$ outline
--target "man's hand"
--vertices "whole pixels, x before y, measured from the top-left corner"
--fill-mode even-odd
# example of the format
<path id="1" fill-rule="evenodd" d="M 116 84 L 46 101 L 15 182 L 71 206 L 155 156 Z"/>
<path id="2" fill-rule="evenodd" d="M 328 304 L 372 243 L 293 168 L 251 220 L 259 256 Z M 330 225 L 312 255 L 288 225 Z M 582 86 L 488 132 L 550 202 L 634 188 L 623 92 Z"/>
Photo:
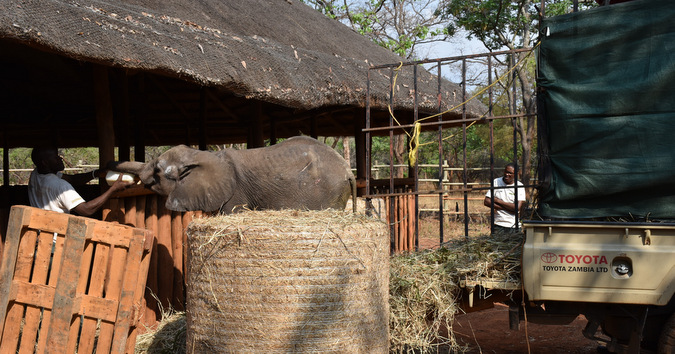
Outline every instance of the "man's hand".
<path id="1" fill-rule="evenodd" d="M 109 190 L 114 190 L 110 193 L 115 193 L 126 189 L 133 185 L 133 184 L 134 183 L 130 182 L 123 181 L 123 174 L 120 173 L 117 180 L 110 186 Z"/>
<path id="2" fill-rule="evenodd" d="M 89 216 L 93 214 L 104 205 L 104 204 L 113 194 L 123 190 L 134 184 L 130 182 L 126 182 L 122 181 L 123 175 L 121 174 L 111 187 L 98 197 L 90 201 L 82 203 L 78 205 L 74 208 L 72 210 L 78 214 L 84 216 Z"/>

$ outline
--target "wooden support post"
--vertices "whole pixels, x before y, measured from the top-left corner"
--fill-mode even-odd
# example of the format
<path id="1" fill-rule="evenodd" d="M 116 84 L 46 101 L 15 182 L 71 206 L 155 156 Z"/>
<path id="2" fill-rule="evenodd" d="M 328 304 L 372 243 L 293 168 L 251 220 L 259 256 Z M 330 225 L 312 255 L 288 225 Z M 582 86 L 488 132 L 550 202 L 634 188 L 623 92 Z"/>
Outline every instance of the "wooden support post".
<path id="1" fill-rule="evenodd" d="M 316 139 L 318 138 L 318 125 L 316 116 L 312 116 L 310 119 L 310 136 Z"/>
<path id="2" fill-rule="evenodd" d="M 118 130 L 117 130 L 116 135 L 119 141 L 118 158 L 121 161 L 130 161 L 130 134 L 131 130 L 130 126 L 129 89 L 128 77 L 125 71 L 121 70 L 115 70 L 115 74 L 117 85 L 117 91 L 119 95 L 118 111 L 120 115 Z"/>
<path id="3" fill-rule="evenodd" d="M 99 144 L 99 165 L 104 166 L 110 161 L 114 160 L 114 151 L 115 141 L 112 102 L 110 94 L 108 71 L 107 67 L 93 64 L 93 74 L 94 98 L 96 109 L 97 132 Z M 107 184 L 101 182 L 101 189 L 106 188 Z"/>
<path id="4" fill-rule="evenodd" d="M 206 107 L 207 103 L 206 96 L 206 92 L 207 88 L 202 86 L 200 90 L 199 113 L 199 131 L 198 133 L 199 149 L 205 151 L 207 148 L 207 119 L 206 114 L 207 110 Z"/>
<path id="5" fill-rule="evenodd" d="M 264 128 L 263 123 L 263 113 L 262 104 L 258 102 L 256 105 L 252 120 L 249 126 L 249 136 L 247 144 L 247 148 L 255 148 L 264 146 L 264 136 L 263 132 Z"/>
<path id="6" fill-rule="evenodd" d="M 8 187 L 10 185 L 9 176 L 9 149 L 7 140 L 8 136 L 8 129 L 5 127 L 3 135 L 4 139 L 3 140 L 3 165 L 2 163 L 3 169 L 3 185 Z M 3 205 L 2 207 L 7 207 Z"/>
<path id="7" fill-rule="evenodd" d="M 145 74 L 140 74 L 138 77 L 138 84 L 135 86 L 138 92 L 134 97 L 136 97 L 135 104 L 137 113 L 134 120 L 135 124 L 134 129 L 134 160 L 140 162 L 145 162 L 145 122 L 147 95 L 145 81 Z"/>
<path id="8" fill-rule="evenodd" d="M 355 145 L 356 167 L 356 176 L 357 180 L 365 180 L 367 167 L 366 164 L 366 134 L 362 130 L 365 126 L 365 115 L 360 109 L 354 109 L 354 127 Z M 362 195 L 369 193 L 363 188 L 359 189 L 357 194 Z"/>
<path id="9" fill-rule="evenodd" d="M 270 117 L 270 145 L 274 145 L 277 144 L 277 129 L 276 120 L 274 117 Z"/>

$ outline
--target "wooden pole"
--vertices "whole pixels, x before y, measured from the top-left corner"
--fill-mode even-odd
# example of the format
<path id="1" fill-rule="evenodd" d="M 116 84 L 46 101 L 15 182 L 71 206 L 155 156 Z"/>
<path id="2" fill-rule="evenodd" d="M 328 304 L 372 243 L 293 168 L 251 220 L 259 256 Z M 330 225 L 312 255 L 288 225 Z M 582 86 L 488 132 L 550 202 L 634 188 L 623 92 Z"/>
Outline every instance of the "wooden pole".
<path id="1" fill-rule="evenodd" d="M 207 106 L 206 94 L 205 90 L 208 89 L 202 86 L 200 90 L 199 113 L 199 129 L 198 133 L 199 149 L 203 151 L 207 150 L 207 116 L 206 118 Z"/>
<path id="2" fill-rule="evenodd" d="M 173 263 L 172 267 L 173 271 L 173 279 L 172 283 L 173 287 L 173 295 L 170 300 L 173 308 L 180 311 L 184 310 L 183 304 L 185 300 L 184 295 L 184 274 L 182 270 L 183 268 L 183 230 L 184 230 L 182 213 L 180 212 L 173 211 L 171 217 L 171 237 L 172 255 Z"/>
<path id="3" fill-rule="evenodd" d="M 118 89 L 120 100 L 118 107 L 121 116 L 119 120 L 119 127 L 117 134 L 119 142 L 118 157 L 120 161 L 130 161 L 130 114 L 129 91 L 128 77 L 125 71 L 121 70 L 115 70 L 119 88 Z"/>
<path id="4" fill-rule="evenodd" d="M 173 297 L 174 273 L 173 252 L 171 233 L 171 211 L 166 208 L 165 203 L 165 197 L 158 198 L 157 206 L 158 210 L 158 223 L 157 240 L 158 246 L 157 251 L 158 255 L 157 274 L 158 296 L 162 305 L 167 309 L 172 301 Z"/>
<path id="5" fill-rule="evenodd" d="M 143 74 L 138 75 L 137 93 L 135 96 L 135 105 L 137 113 L 134 120 L 135 124 L 134 129 L 134 160 L 140 162 L 145 162 L 145 121 L 146 123 L 145 117 L 147 110 L 146 106 L 147 102 L 147 92 L 145 82 L 145 75 Z"/>
<path id="6" fill-rule="evenodd" d="M 255 148 L 264 146 L 263 117 L 263 109 L 261 103 L 257 103 L 255 106 L 255 111 L 253 112 L 251 124 L 249 126 L 249 136 L 247 144 L 247 148 Z"/>
<path id="7" fill-rule="evenodd" d="M 108 68 L 94 63 L 93 68 L 93 76 L 94 96 L 97 127 L 97 132 L 99 144 L 99 165 L 104 166 L 110 161 L 114 160 L 114 151 L 115 141 L 112 102 L 110 92 L 108 72 Z M 101 189 L 107 188 L 107 184 L 100 178 Z"/>
<path id="8" fill-rule="evenodd" d="M 4 130 L 3 157 L 3 186 L 9 187 L 10 183 L 9 164 L 9 149 L 7 141 L 8 130 L 6 126 Z M 4 204 L 2 207 L 6 207 Z"/>
<path id="9" fill-rule="evenodd" d="M 158 247 L 157 242 L 158 222 L 157 211 L 158 213 L 157 203 L 158 195 L 149 195 L 146 200 L 146 229 L 151 230 L 153 233 L 155 240 L 153 243 L 153 247 L 148 274 L 145 296 L 146 304 L 146 309 L 143 321 L 146 325 L 153 326 L 157 321 L 159 308 L 157 305 L 157 300 L 152 296 L 158 294 L 158 271 L 157 262 L 158 257 L 157 253 Z"/>
<path id="10" fill-rule="evenodd" d="M 365 116 L 361 110 L 355 109 L 354 112 L 354 125 L 355 147 L 356 178 L 359 180 L 365 180 L 367 175 L 366 172 L 367 168 L 366 163 L 366 134 L 362 130 L 365 126 L 364 116 Z M 362 195 L 370 193 L 363 188 L 360 188 L 357 194 Z"/>

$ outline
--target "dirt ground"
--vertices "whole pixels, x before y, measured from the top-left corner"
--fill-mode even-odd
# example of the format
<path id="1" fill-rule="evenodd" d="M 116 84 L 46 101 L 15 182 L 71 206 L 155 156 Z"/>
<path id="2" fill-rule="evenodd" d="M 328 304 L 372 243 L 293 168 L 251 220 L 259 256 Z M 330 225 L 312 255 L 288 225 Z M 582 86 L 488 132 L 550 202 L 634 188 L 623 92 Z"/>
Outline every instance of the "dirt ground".
<path id="1" fill-rule="evenodd" d="M 501 304 L 495 304 L 495 308 L 459 315 L 455 319 L 453 330 L 458 341 L 463 345 L 468 345 L 470 349 L 469 353 L 517 353 L 586 354 L 597 353 L 598 343 L 584 337 L 582 331 L 586 324 L 586 320 L 582 315 L 568 325 L 543 325 L 521 322 L 519 331 L 510 330 L 508 322 L 508 306 Z"/>

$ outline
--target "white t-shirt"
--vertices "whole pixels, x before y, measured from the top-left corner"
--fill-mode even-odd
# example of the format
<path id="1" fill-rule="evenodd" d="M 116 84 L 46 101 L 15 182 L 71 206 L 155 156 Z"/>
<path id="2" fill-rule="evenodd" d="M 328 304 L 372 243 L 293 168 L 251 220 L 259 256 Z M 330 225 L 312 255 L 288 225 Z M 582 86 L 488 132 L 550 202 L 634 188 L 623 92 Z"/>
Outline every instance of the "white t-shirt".
<path id="1" fill-rule="evenodd" d="M 31 206 L 42 209 L 64 213 L 69 213 L 74 208 L 85 201 L 75 190 L 71 184 L 61 178 L 62 172 L 46 174 L 39 174 L 37 170 L 33 170 L 30 177 L 28 188 L 29 199 Z"/>
<path id="2" fill-rule="evenodd" d="M 496 189 L 494 191 L 497 198 L 509 203 L 514 203 L 515 201 L 514 184 L 506 185 L 502 177 L 494 179 L 494 187 L 510 187 L 512 188 Z M 497 225 L 508 228 L 513 228 L 516 226 L 515 215 L 505 210 L 495 210 L 495 218 L 494 223 Z M 524 202 L 526 198 L 525 190 L 524 187 L 518 187 L 518 202 Z M 487 190 L 486 197 L 491 197 L 491 190 Z M 518 186 L 523 186 L 523 184 L 518 180 Z"/>

